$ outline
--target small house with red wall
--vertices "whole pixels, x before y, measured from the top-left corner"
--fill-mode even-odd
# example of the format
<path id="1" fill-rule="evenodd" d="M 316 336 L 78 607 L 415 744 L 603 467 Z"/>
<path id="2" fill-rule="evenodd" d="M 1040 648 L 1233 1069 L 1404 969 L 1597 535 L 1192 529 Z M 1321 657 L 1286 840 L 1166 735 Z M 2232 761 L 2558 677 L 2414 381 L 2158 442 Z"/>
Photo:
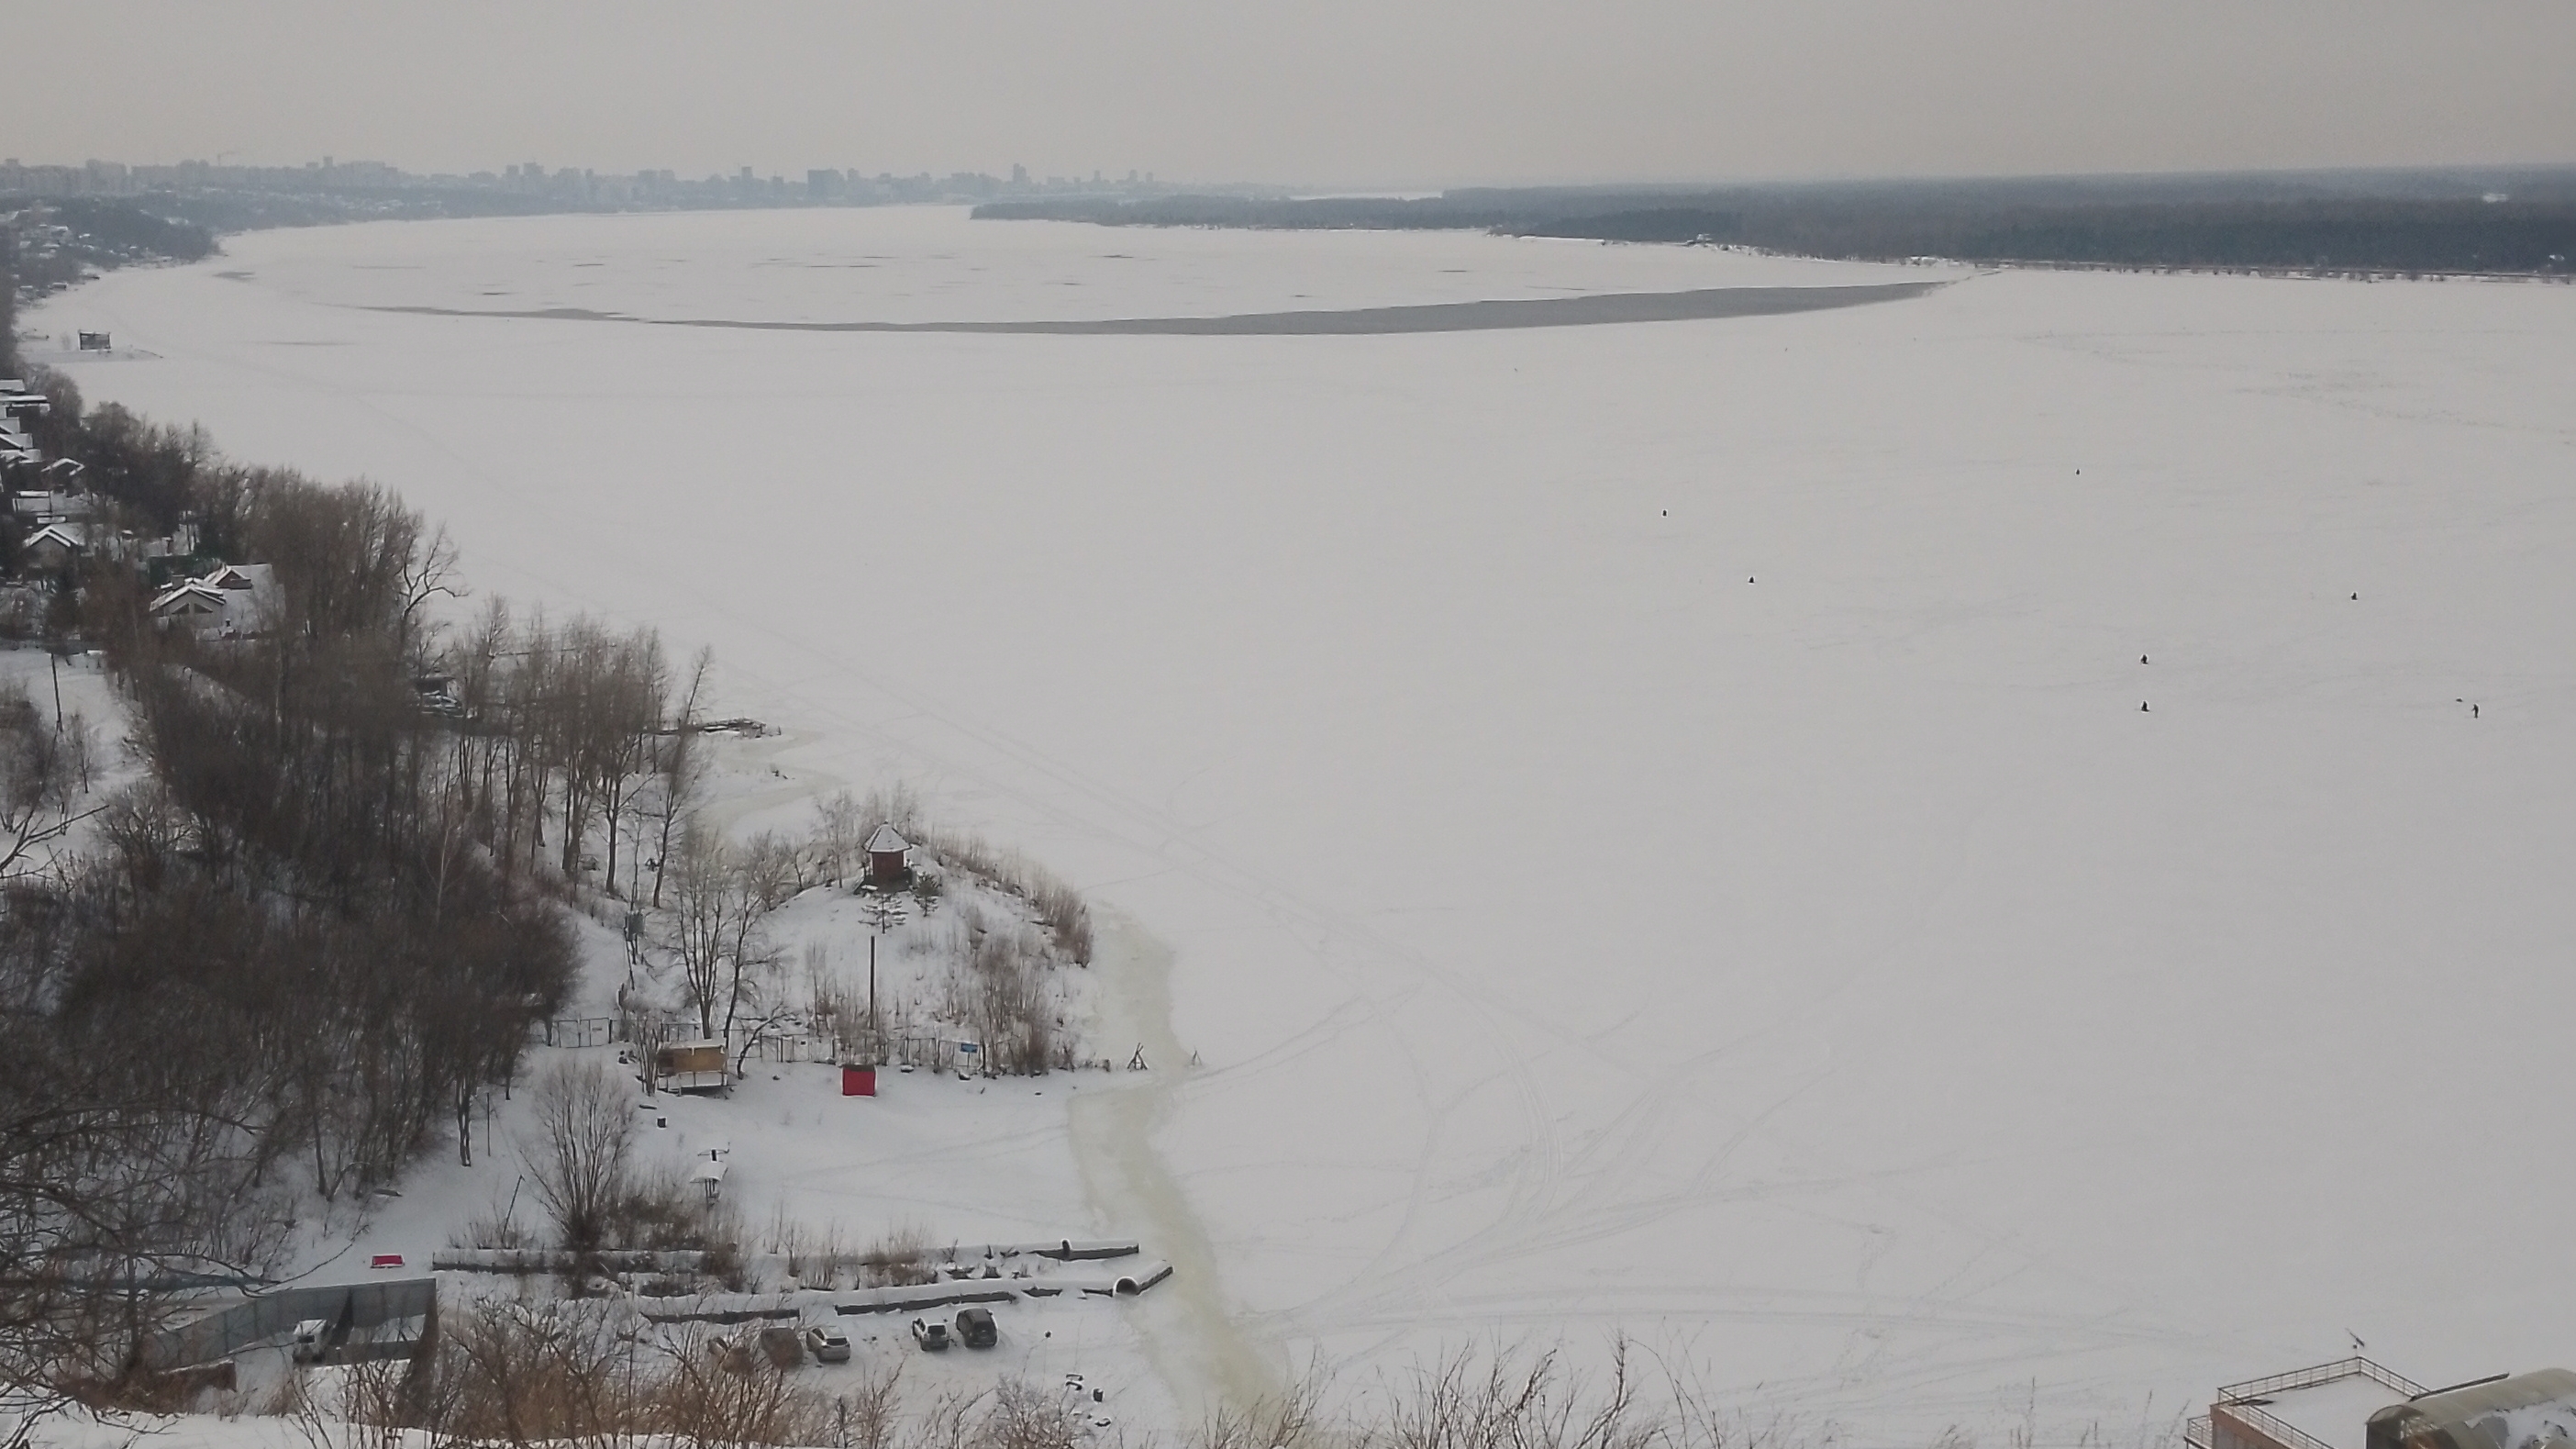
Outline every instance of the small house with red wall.
<path id="1" fill-rule="evenodd" d="M 911 854 L 913 847 L 889 822 L 880 825 L 863 846 L 867 856 L 867 880 L 875 884 L 892 884 L 908 879 L 912 870 Z"/>

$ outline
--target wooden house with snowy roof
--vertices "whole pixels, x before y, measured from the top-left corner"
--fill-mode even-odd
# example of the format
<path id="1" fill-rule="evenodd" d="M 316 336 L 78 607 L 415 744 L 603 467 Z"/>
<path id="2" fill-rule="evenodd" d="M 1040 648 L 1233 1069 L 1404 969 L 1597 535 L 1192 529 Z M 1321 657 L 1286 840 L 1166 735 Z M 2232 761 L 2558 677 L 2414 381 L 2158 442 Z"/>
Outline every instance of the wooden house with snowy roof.
<path id="1" fill-rule="evenodd" d="M 881 884 L 899 883 L 909 878 L 912 870 L 912 844 L 890 823 L 883 823 L 871 834 L 864 847 L 867 858 L 866 878 L 870 883 Z"/>
<path id="2" fill-rule="evenodd" d="M 184 627 L 200 638 L 245 638 L 265 632 L 275 593 L 272 567 L 265 564 L 224 564 L 200 577 L 178 583 L 152 599 L 147 611 L 159 624 Z"/>
<path id="3" fill-rule="evenodd" d="M 156 622 L 165 626 L 179 626 L 203 638 L 220 634 L 225 603 L 223 592 L 194 580 L 187 580 L 166 590 L 151 601 L 147 611 Z"/>
<path id="4" fill-rule="evenodd" d="M 40 466 L 44 461 L 28 429 L 33 419 L 49 414 L 51 403 L 45 395 L 28 390 L 24 381 L 0 378 L 0 476 L 16 487 L 22 474 Z"/>
<path id="5" fill-rule="evenodd" d="M 57 572 L 77 562 L 90 548 L 89 530 L 85 524 L 65 521 L 50 523 L 30 535 L 22 545 L 22 560 L 24 568 L 45 573 Z"/>
<path id="6" fill-rule="evenodd" d="M 26 426 L 32 419 L 47 415 L 51 409 L 51 400 L 45 394 L 31 390 L 24 380 L 16 379 L 0 379 L 0 438 L 25 440 Z"/>

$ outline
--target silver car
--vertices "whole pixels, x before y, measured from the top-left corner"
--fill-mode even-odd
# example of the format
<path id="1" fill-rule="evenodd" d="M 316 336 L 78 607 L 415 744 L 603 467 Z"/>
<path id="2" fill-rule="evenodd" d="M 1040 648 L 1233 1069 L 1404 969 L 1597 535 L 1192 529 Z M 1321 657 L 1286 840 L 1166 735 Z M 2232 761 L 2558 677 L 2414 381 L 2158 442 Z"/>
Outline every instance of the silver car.
<path id="1" fill-rule="evenodd" d="M 817 1324 L 807 1328 L 803 1335 L 806 1347 L 818 1363 L 845 1363 L 851 1359 L 851 1345 L 846 1335 L 837 1325 Z"/>

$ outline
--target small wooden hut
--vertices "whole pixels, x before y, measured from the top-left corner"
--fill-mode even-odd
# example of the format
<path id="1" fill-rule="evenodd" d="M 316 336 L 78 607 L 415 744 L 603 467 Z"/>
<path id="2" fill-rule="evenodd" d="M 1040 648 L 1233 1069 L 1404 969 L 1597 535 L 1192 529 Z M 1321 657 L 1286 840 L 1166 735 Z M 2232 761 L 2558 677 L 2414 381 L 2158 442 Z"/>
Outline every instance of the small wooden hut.
<path id="1" fill-rule="evenodd" d="M 880 825 L 865 843 L 868 883 L 883 886 L 901 884 L 909 880 L 912 870 L 912 845 L 889 823 Z"/>

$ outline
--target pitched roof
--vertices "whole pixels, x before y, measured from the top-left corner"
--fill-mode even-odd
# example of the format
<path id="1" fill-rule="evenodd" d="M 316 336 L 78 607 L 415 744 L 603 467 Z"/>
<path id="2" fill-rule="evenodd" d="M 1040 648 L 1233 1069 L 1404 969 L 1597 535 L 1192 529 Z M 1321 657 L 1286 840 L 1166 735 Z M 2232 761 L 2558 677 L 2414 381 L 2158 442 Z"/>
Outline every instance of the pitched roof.
<path id="1" fill-rule="evenodd" d="M 219 591 L 193 580 L 170 588 L 152 600 L 148 610 L 155 614 L 170 612 L 189 599 L 198 600 L 206 609 L 221 610 L 224 601 Z"/>
<path id="2" fill-rule="evenodd" d="M 870 836 L 864 848 L 871 853 L 891 853 L 910 849 L 910 843 L 889 823 L 883 823 Z"/>

